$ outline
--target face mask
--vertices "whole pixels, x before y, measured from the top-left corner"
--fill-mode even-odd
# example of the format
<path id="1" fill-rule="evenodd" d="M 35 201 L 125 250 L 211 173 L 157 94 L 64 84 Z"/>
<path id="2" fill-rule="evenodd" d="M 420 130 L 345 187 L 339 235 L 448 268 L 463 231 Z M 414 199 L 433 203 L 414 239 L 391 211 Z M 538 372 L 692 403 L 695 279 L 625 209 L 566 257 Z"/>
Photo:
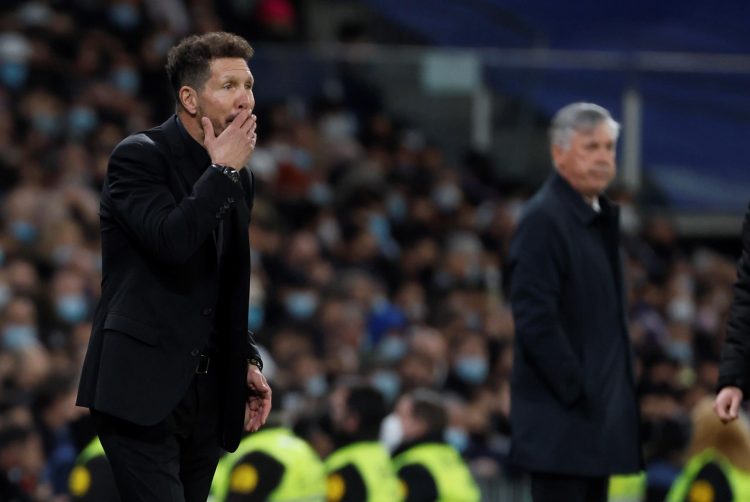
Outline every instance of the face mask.
<path id="1" fill-rule="evenodd" d="M 297 148 L 292 151 L 292 161 L 295 166 L 299 169 L 303 171 L 308 171 L 312 168 L 313 164 L 313 159 L 311 154 L 307 150 L 299 148 Z"/>
<path id="2" fill-rule="evenodd" d="M 265 312 L 263 307 L 259 305 L 250 305 L 248 309 L 248 328 L 252 331 L 260 329 L 263 325 Z"/>
<path id="3" fill-rule="evenodd" d="M 389 403 L 391 403 L 395 400 L 399 393 L 401 385 L 400 378 L 397 373 L 390 371 L 379 371 L 371 376 L 372 384 L 377 390 L 381 392 Z"/>
<path id="4" fill-rule="evenodd" d="M 17 220 L 11 223 L 11 231 L 16 240 L 23 244 L 31 244 L 36 240 L 38 233 L 37 229 L 31 224 L 22 220 Z"/>
<path id="5" fill-rule="evenodd" d="M 10 350 L 16 350 L 32 346 L 37 344 L 37 332 L 34 326 L 26 325 L 8 325 L 3 330 L 3 347 Z"/>
<path id="6" fill-rule="evenodd" d="M 0 79 L 8 88 L 16 90 L 22 87 L 26 82 L 28 75 L 28 68 L 25 63 L 7 61 L 0 64 Z"/>
<path id="7" fill-rule="evenodd" d="M 451 183 L 446 184 L 442 184 L 434 189 L 431 195 L 433 201 L 442 212 L 449 212 L 456 209 L 460 205 L 461 199 L 461 191 L 457 186 Z"/>
<path id="8" fill-rule="evenodd" d="M 58 316 L 63 320 L 71 324 L 75 324 L 85 320 L 88 313 L 88 308 L 86 300 L 83 295 L 63 295 L 56 301 L 56 311 Z"/>
<path id="9" fill-rule="evenodd" d="M 52 254 L 52 260 L 56 265 L 61 266 L 67 264 L 73 256 L 74 250 L 73 246 L 64 245 L 54 247 Z"/>
<path id="10" fill-rule="evenodd" d="M 98 118 L 94 110 L 85 106 L 77 106 L 70 111 L 68 117 L 68 127 L 71 134 L 76 137 L 82 137 L 94 130 L 98 124 Z"/>
<path id="11" fill-rule="evenodd" d="M 48 136 L 56 136 L 60 129 L 60 122 L 57 116 L 44 112 L 34 114 L 31 121 L 34 129 Z"/>
<path id="12" fill-rule="evenodd" d="M 130 68 L 119 68 L 114 71 L 112 75 L 112 81 L 116 88 L 130 95 L 136 95 L 140 86 L 140 78 L 137 72 Z"/>
<path id="13" fill-rule="evenodd" d="M 321 123 L 322 136 L 327 139 L 335 141 L 348 139 L 354 137 L 357 129 L 356 121 L 351 115 L 342 113 L 326 117 Z"/>
<path id="14" fill-rule="evenodd" d="M 109 10 L 109 18 L 118 28 L 125 30 L 130 30 L 139 25 L 140 18 L 139 12 L 132 5 L 125 3 L 114 3 Z"/>
<path id="15" fill-rule="evenodd" d="M 692 361 L 692 347 L 689 342 L 681 341 L 670 341 L 666 349 L 668 354 L 673 358 L 681 363 L 686 364 L 690 364 Z"/>
<path id="16" fill-rule="evenodd" d="M 383 361 L 389 363 L 395 362 L 401 359 L 406 354 L 408 347 L 406 342 L 401 336 L 388 336 L 381 341 L 378 347 L 378 354 Z"/>
<path id="17" fill-rule="evenodd" d="M 640 218 L 634 207 L 628 204 L 623 204 L 620 208 L 620 222 L 623 232 L 630 235 L 636 235 L 641 227 Z"/>
<path id="18" fill-rule="evenodd" d="M 473 385 L 480 384 L 486 379 L 488 372 L 488 366 L 487 362 L 484 358 L 476 356 L 468 356 L 458 359 L 455 365 L 455 371 L 459 378 L 465 382 Z"/>
<path id="19" fill-rule="evenodd" d="M 12 296 L 12 292 L 8 286 L 3 284 L 4 285 L 0 285 L 0 308 L 1 308 L 8 304 Z"/>
<path id="20" fill-rule="evenodd" d="M 386 241 L 390 239 L 390 226 L 388 221 L 386 217 L 381 214 L 376 214 L 371 215 L 369 219 L 369 228 L 373 235 L 381 242 Z"/>
<path id="21" fill-rule="evenodd" d="M 322 240 L 324 244 L 330 247 L 340 240 L 340 233 L 339 228 L 334 219 L 324 219 L 318 226 L 316 230 L 317 236 Z"/>
<path id="22" fill-rule="evenodd" d="M 407 213 L 407 205 L 403 197 L 397 193 L 393 193 L 386 199 L 386 209 L 391 219 L 398 222 L 403 221 Z"/>
<path id="23" fill-rule="evenodd" d="M 322 183 L 315 183 L 310 186 L 308 193 L 308 197 L 311 201 L 317 205 L 322 206 L 328 205 L 332 198 L 332 194 L 330 188 L 326 184 Z"/>
<path id="24" fill-rule="evenodd" d="M 461 453 L 465 451 L 468 446 L 469 442 L 468 434 L 462 429 L 457 427 L 448 427 L 444 433 L 444 440 L 458 451 Z"/>
<path id="25" fill-rule="evenodd" d="M 392 413 L 385 417 L 385 418 L 381 424 L 380 433 L 380 440 L 391 453 L 403 440 L 403 427 L 398 416 Z"/>
<path id="26" fill-rule="evenodd" d="M 671 301 L 668 306 L 668 312 L 670 319 L 678 322 L 691 323 L 695 320 L 695 304 L 688 298 L 682 298 L 678 297 Z"/>
<path id="27" fill-rule="evenodd" d="M 328 389 L 328 383 L 323 375 L 317 375 L 313 377 L 308 379 L 305 384 L 305 393 L 309 396 L 314 398 L 318 398 L 324 396 Z"/>
<path id="28" fill-rule="evenodd" d="M 293 318 L 301 320 L 310 318 L 314 313 L 317 307 L 317 299 L 314 293 L 310 292 L 295 292 L 287 295 L 285 299 L 285 306 L 286 310 Z"/>

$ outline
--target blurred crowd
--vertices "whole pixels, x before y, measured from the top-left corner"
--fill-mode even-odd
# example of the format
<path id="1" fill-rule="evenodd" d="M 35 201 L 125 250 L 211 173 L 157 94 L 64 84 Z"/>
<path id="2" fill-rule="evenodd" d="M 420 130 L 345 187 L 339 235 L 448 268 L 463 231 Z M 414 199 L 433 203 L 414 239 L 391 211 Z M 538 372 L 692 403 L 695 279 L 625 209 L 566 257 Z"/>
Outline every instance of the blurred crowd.
<path id="1" fill-rule="evenodd" d="M 462 453 L 478 478 L 519 476 L 507 463 L 513 321 L 503 290 L 503 256 L 528 190 L 499 182 L 491 162 L 480 154 L 469 154 L 459 162 L 448 161 L 440 147 L 404 121 L 380 108 L 377 99 L 360 100 L 363 88 L 351 89 L 351 75 L 343 74 L 337 85 L 345 92 L 323 92 L 318 100 L 267 103 L 258 95 L 259 145 L 249 164 L 258 182 L 251 226 L 252 270 L 248 325 L 264 349 L 265 372 L 297 430 L 323 457 L 332 450 L 327 398 L 338 383 L 353 378 L 365 379 L 382 392 L 391 407 L 404 391 L 425 387 L 440 391 L 449 412 L 446 439 Z M 68 476 L 76 456 L 93 436 L 87 411 L 74 406 L 77 375 L 85 351 L 101 278 L 98 226 L 98 196 L 110 151 L 127 134 L 159 124 L 174 110 L 162 68 L 167 49 L 185 33 L 231 28 L 261 48 L 263 40 L 299 40 L 299 4 L 283 0 L 229 1 L 5 1 L 0 9 L 0 486 L 16 485 L 40 500 L 67 500 Z M 707 248 L 682 245 L 668 219 L 641 215 L 631 193 L 615 190 L 613 196 L 622 203 L 631 334 L 635 351 L 649 485 L 654 492 L 667 489 L 681 466 L 683 452 L 690 439 L 689 413 L 701 397 L 714 393 L 717 364 L 735 273 L 735 259 Z M 387 426 L 381 439 L 390 441 Z"/>

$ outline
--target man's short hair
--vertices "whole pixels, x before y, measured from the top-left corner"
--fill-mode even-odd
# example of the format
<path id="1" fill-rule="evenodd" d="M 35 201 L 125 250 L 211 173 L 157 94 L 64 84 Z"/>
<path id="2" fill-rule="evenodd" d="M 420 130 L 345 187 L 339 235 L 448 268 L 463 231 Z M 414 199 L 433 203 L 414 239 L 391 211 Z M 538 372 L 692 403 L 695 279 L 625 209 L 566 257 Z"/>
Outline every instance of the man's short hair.
<path id="1" fill-rule="evenodd" d="M 442 433 L 447 426 L 448 420 L 447 413 L 442 398 L 437 392 L 427 389 L 417 389 L 405 395 L 412 400 L 412 412 L 413 416 L 427 425 L 428 433 Z"/>
<path id="2" fill-rule="evenodd" d="M 355 414 L 359 420 L 359 426 L 357 435 L 363 439 L 377 439 L 379 434 L 381 422 L 389 412 L 383 395 L 371 385 L 359 383 L 351 386 L 346 401 L 346 409 L 349 414 Z"/>
<path id="3" fill-rule="evenodd" d="M 620 128 L 620 124 L 612 118 L 608 110 L 596 104 L 584 102 L 577 102 L 568 105 L 559 110 L 555 115 L 552 120 L 549 130 L 550 143 L 561 147 L 566 150 L 570 147 L 570 142 L 574 132 L 587 132 L 592 130 L 597 127 L 600 123 L 605 122 L 609 127 L 613 138 L 616 142 Z"/>
<path id="4" fill-rule="evenodd" d="M 184 39 L 170 50 L 167 57 L 166 71 L 176 100 L 179 105 L 179 90 L 182 86 L 187 85 L 197 90 L 201 90 L 210 76 L 210 65 L 213 60 L 220 58 L 241 58 L 247 61 L 253 56 L 254 50 L 245 39 L 235 34 L 224 32 L 213 32 L 205 34 L 191 36 Z"/>

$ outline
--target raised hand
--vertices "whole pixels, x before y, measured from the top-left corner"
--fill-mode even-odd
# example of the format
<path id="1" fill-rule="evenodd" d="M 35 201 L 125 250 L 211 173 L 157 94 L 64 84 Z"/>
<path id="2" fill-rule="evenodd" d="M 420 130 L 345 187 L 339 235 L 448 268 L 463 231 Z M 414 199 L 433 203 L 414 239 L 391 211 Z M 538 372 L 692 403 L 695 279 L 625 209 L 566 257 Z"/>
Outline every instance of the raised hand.
<path id="1" fill-rule="evenodd" d="M 211 121 L 205 116 L 201 118 L 204 134 L 204 146 L 208 152 L 212 162 L 232 167 L 239 170 L 243 168 L 254 151 L 257 139 L 256 129 L 257 125 L 257 117 L 248 110 L 242 110 L 228 126 L 217 136 Z"/>

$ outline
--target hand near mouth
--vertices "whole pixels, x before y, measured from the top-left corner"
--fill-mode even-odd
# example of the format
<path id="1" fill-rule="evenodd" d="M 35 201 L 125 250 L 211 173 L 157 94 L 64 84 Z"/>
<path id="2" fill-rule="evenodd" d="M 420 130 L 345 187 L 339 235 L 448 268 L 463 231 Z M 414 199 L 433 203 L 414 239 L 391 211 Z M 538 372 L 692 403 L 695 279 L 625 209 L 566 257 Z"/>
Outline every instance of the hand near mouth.
<path id="1" fill-rule="evenodd" d="M 257 125 L 257 117 L 248 110 L 242 110 L 235 116 L 227 120 L 227 127 L 216 137 L 213 125 L 209 118 L 205 116 L 201 118 L 204 134 L 204 146 L 208 152 L 213 163 L 229 166 L 238 170 L 244 168 L 254 150 L 257 139 L 256 129 Z"/>

